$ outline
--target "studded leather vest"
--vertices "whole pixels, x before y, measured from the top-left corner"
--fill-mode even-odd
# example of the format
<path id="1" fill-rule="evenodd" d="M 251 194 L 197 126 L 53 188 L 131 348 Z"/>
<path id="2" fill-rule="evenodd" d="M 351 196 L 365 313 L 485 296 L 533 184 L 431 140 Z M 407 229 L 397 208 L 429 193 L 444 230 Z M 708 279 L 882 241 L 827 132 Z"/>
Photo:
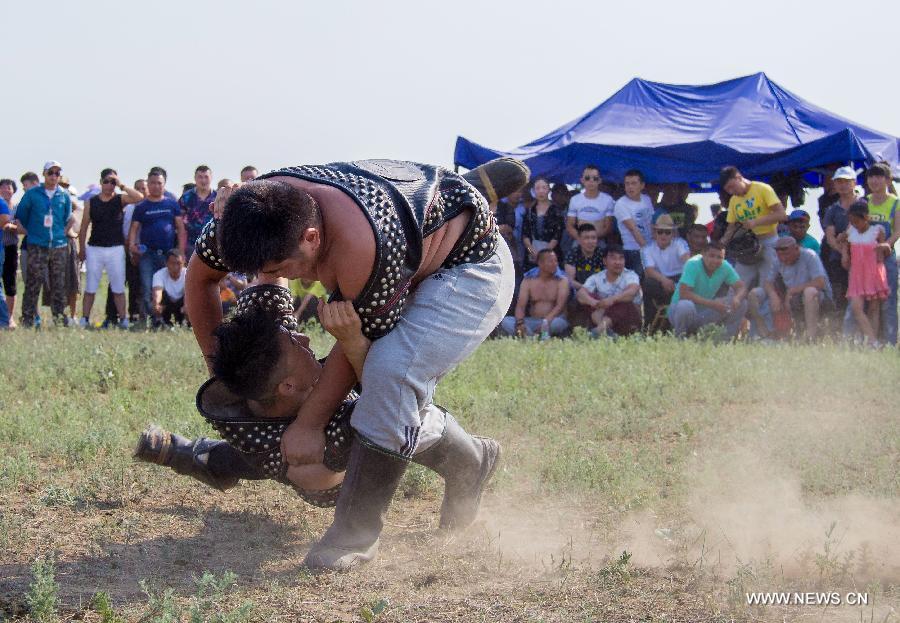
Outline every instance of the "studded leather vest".
<path id="1" fill-rule="evenodd" d="M 421 264 L 423 241 L 448 221 L 466 210 L 472 210 L 472 217 L 442 267 L 448 268 L 465 263 L 478 263 L 490 258 L 498 245 L 499 232 L 487 203 L 480 193 L 460 176 L 440 167 L 401 161 L 370 160 L 345 163 L 288 167 L 263 175 L 260 179 L 278 176 L 287 176 L 335 187 L 352 197 L 368 219 L 375 237 L 376 257 L 369 279 L 354 303 L 362 321 L 362 332 L 371 339 L 378 339 L 390 331 L 398 320 L 410 290 L 412 278 Z M 210 222 L 197 242 L 198 254 L 203 261 L 216 270 L 226 271 L 227 267 L 221 262 L 215 238 L 215 224 Z M 335 292 L 332 299 L 342 300 L 341 292 Z"/>

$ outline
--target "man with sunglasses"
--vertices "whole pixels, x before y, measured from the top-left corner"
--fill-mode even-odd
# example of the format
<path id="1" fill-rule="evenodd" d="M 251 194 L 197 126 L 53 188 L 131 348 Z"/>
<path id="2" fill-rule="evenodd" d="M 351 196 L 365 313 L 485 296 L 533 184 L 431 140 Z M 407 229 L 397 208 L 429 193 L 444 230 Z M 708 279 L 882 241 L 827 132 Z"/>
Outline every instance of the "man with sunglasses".
<path id="1" fill-rule="evenodd" d="M 655 238 L 650 244 L 642 249 L 642 258 L 645 269 L 645 275 L 642 285 L 644 300 L 644 326 L 646 331 L 652 331 L 660 328 L 661 315 L 658 319 L 659 310 L 668 305 L 675 291 L 686 261 L 691 257 L 687 242 L 676 234 L 678 230 L 674 221 L 669 214 L 661 214 L 654 225 Z"/>
<path id="2" fill-rule="evenodd" d="M 599 168 L 593 164 L 584 167 L 581 180 L 583 188 L 582 192 L 572 197 L 569 203 L 569 208 L 567 213 L 566 230 L 573 240 L 578 240 L 578 226 L 584 223 L 591 223 L 596 230 L 599 239 L 603 240 L 609 233 L 615 202 L 611 196 L 599 190 L 602 182 Z"/>
<path id="3" fill-rule="evenodd" d="M 90 326 L 90 314 L 102 273 L 106 271 L 121 327 L 126 328 L 130 325 L 126 313 L 124 289 L 126 264 L 124 245 L 123 222 L 124 206 L 142 201 L 144 195 L 119 180 L 117 172 L 109 167 L 101 171 L 101 193 L 90 198 L 85 208 L 79 235 L 79 260 L 86 263 L 86 280 L 80 327 Z M 90 224 L 94 224 L 88 241 L 87 233 Z M 123 194 L 115 193 L 117 187 Z"/>
<path id="4" fill-rule="evenodd" d="M 43 167 L 44 184 L 32 188 L 25 193 L 17 208 L 16 223 L 20 231 L 28 236 L 28 246 L 26 279 L 22 313 L 22 324 L 27 327 L 33 326 L 44 272 L 48 271 L 51 297 L 51 308 L 54 319 L 57 323 L 63 323 L 65 319 L 66 290 L 65 285 L 68 244 L 66 230 L 72 223 L 72 202 L 69 194 L 59 186 L 62 167 L 58 161 L 47 161 Z"/>

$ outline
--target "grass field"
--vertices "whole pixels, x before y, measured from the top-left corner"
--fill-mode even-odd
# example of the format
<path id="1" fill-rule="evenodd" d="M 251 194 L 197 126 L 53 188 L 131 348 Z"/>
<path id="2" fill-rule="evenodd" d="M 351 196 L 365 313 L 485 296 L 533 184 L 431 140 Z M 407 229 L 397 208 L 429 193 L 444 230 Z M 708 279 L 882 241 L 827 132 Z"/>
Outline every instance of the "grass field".
<path id="1" fill-rule="evenodd" d="M 470 431 L 502 440 L 505 460 L 486 498 L 480 522 L 463 534 L 444 534 L 436 529 L 442 484 L 418 467 L 410 470 L 390 510 L 379 560 L 354 574 L 312 576 L 299 566 L 309 544 L 329 525 L 331 513 L 306 506 L 286 488 L 271 482 L 245 483 L 225 495 L 162 468 L 133 463 L 130 452 L 138 434 L 150 421 L 192 436 L 210 432 L 193 407 L 194 393 L 206 374 L 189 331 L 157 333 L 49 329 L 0 333 L 0 619 L 111 621 L 807 621 L 898 621 L 900 617 L 900 358 L 897 351 L 867 352 L 838 346 L 778 347 L 671 340 L 488 342 L 438 387 L 437 397 Z M 868 593 L 866 606 L 747 606 L 748 591 L 824 591 Z M 328 347 L 327 337 L 314 334 L 317 353 Z"/>

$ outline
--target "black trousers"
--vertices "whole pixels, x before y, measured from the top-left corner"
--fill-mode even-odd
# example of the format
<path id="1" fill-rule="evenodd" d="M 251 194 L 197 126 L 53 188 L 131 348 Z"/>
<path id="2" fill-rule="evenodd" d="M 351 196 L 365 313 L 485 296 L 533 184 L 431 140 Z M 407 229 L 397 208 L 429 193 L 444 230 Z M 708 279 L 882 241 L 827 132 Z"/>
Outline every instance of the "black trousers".
<path id="1" fill-rule="evenodd" d="M 662 328 L 660 324 L 665 325 L 665 322 L 655 322 L 659 310 L 665 306 L 670 304 L 673 293 L 669 293 L 664 290 L 661 283 L 655 279 L 645 275 L 641 283 L 643 293 L 644 313 L 644 329 L 648 332 L 660 330 Z M 677 284 L 680 278 L 680 274 L 670 278 Z"/>
<path id="2" fill-rule="evenodd" d="M 184 305 L 184 296 L 176 300 L 171 299 L 165 290 L 163 290 L 161 303 L 162 309 L 160 318 L 166 325 L 180 324 L 184 322 L 185 317 L 181 310 Z"/>
<path id="3" fill-rule="evenodd" d="M 9 245 L 4 245 L 4 261 L 2 275 L 3 288 L 6 296 L 15 296 L 17 293 L 16 278 L 16 274 L 18 267 L 18 247 L 16 243 Z"/>
<path id="4" fill-rule="evenodd" d="M 126 256 L 125 273 L 127 288 L 127 312 L 130 318 L 134 320 L 138 318 L 141 313 L 142 297 L 142 285 L 138 267 L 132 264 L 129 258 Z M 109 324 L 115 324 L 119 320 L 111 289 L 108 285 L 107 294 L 106 311 L 106 319 Z"/>

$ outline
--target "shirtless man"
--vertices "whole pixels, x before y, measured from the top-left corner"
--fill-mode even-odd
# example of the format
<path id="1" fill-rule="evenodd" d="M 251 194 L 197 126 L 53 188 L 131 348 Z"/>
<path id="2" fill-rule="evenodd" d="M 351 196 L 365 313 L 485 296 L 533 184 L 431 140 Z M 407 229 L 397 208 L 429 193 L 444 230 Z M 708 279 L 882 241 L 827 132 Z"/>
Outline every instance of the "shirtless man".
<path id="1" fill-rule="evenodd" d="M 545 331 L 552 336 L 562 335 L 568 328 L 564 313 L 569 293 L 569 283 L 567 278 L 558 274 L 558 260 L 552 249 L 543 249 L 537 254 L 538 273 L 536 277 L 525 278 L 522 282 L 514 316 L 508 316 L 501 322 L 501 331 L 507 335 L 531 336 Z"/>
<path id="2" fill-rule="evenodd" d="M 483 196 L 488 179 L 498 195 L 505 196 L 527 181 L 527 168 L 514 161 L 504 160 L 490 170 L 472 171 L 465 178 L 436 167 L 405 162 L 371 161 L 285 168 L 216 196 L 221 222 L 212 221 L 201 236 L 189 268 L 186 289 L 188 313 L 200 348 L 207 357 L 214 351 L 214 329 L 221 321 L 217 283 L 228 270 L 259 274 L 262 280 L 276 277 L 317 279 L 339 300 L 352 300 L 364 335 L 373 341 L 360 375 L 363 391 L 350 420 L 354 431 L 347 474 L 339 496 L 333 524 L 304 560 L 307 567 L 344 570 L 372 559 L 377 551 L 383 515 L 411 459 L 432 469 L 444 477 L 445 491 L 440 526 L 459 529 L 474 522 L 484 488 L 496 468 L 500 450 L 497 441 L 469 436 L 450 415 L 432 403 L 435 383 L 467 357 L 494 328 L 509 305 L 514 285 L 512 261 Z M 359 377 L 338 342 L 332 350 L 314 387 L 281 437 L 281 452 L 289 465 L 322 463 L 326 441 L 323 427 Z"/>

